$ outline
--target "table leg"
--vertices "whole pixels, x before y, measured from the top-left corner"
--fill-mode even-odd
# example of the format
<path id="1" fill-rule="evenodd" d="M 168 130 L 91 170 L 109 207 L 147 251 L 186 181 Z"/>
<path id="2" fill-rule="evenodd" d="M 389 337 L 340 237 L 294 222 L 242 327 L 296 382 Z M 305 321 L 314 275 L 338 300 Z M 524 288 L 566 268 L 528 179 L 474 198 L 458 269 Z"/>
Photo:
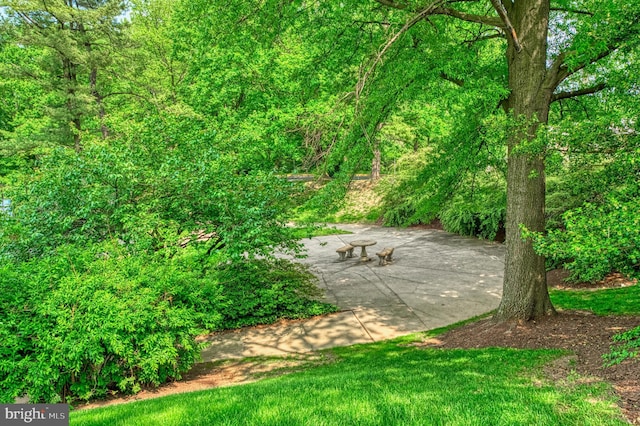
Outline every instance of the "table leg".
<path id="1" fill-rule="evenodd" d="M 360 259 L 362 261 L 368 261 L 368 255 L 366 251 L 366 247 L 364 246 L 362 246 L 361 254 Z"/>

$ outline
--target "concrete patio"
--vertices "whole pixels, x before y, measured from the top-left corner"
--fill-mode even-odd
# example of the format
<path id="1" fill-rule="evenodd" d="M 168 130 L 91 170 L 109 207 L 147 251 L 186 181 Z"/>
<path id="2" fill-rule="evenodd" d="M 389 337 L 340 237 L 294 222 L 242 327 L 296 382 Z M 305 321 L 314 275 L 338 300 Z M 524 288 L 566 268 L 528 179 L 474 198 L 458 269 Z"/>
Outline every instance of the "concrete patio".
<path id="1" fill-rule="evenodd" d="M 213 334 L 206 339 L 212 344 L 202 352 L 203 361 L 270 355 L 281 355 L 307 352 L 331 347 L 372 342 L 444 326 L 491 311 L 498 306 L 501 297 L 504 262 L 504 245 L 452 234 L 437 230 L 410 228 L 388 228 L 360 225 L 338 225 L 339 228 L 353 233 L 304 239 L 309 256 L 304 260 L 319 279 L 319 285 L 325 292 L 325 300 L 341 308 L 339 313 L 298 321 L 289 321 L 269 326 L 255 327 Z M 353 258 L 341 261 L 335 250 L 352 240 L 376 240 L 376 245 L 366 248 L 371 261 L 363 262 L 359 260 L 360 249 L 356 248 Z M 393 262 L 385 266 L 379 266 L 376 253 L 385 247 L 394 247 Z"/>

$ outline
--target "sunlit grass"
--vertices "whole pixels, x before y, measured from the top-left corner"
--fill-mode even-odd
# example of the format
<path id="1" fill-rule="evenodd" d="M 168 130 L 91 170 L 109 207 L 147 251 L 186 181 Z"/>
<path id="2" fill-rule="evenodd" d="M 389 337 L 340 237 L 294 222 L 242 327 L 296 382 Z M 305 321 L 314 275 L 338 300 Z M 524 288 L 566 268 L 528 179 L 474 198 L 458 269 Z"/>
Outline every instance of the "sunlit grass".
<path id="1" fill-rule="evenodd" d="M 529 351 L 499 348 L 475 350 L 445 350 L 425 348 L 413 343 L 460 325 L 460 324 L 385 342 L 340 348 L 323 352 L 334 361 L 312 366 L 303 371 L 244 385 L 178 395 L 97 409 L 72 412 L 71 425 L 372 425 L 624 425 L 609 385 L 602 383 L 573 383 L 562 385 L 549 382 L 541 373 L 543 365 L 564 354 L 560 351 L 546 350 Z M 555 290 L 550 293 L 555 306 L 561 309 L 588 309 L 600 314 L 640 314 L 640 290 L 638 286 L 594 291 Z"/>
<path id="2" fill-rule="evenodd" d="M 557 308 L 568 310 L 588 310 L 593 312 L 598 315 L 611 315 L 640 314 L 640 286 L 636 284 L 628 287 L 597 290 L 552 290 L 550 294 L 552 302 Z"/>
<path id="3" fill-rule="evenodd" d="M 428 349 L 392 342 L 333 349 L 336 362 L 292 374 L 245 385 L 172 396 L 110 407 L 71 413 L 71 425 L 333 425 L 514 425 L 518 424 L 555 425 L 622 425 L 618 411 L 612 403 L 607 388 L 601 386 L 559 387 L 537 376 L 541 365 L 561 355 L 558 351 L 524 351 L 508 349 L 458 350 Z"/>

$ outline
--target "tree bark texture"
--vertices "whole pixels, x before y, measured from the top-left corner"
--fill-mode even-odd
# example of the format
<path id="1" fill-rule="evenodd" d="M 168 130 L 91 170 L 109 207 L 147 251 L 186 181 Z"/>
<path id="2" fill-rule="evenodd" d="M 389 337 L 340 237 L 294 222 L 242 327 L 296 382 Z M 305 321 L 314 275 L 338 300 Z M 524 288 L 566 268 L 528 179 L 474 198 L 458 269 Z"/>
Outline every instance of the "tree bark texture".
<path id="1" fill-rule="evenodd" d="M 547 122 L 553 89 L 544 85 L 546 75 L 547 37 L 550 5 L 548 0 L 521 0 L 507 4 L 507 12 L 518 38 L 518 46 L 510 36 L 507 52 L 510 95 L 507 101 L 508 110 L 516 124 L 509 137 L 508 145 L 506 252 L 503 294 L 495 319 L 500 320 L 518 319 L 527 320 L 555 313 L 548 294 L 546 280 L 545 259 L 534 252 L 531 241 L 521 239 L 521 225 L 532 231 L 543 232 L 545 227 L 545 195 L 544 148 L 527 142 L 533 141 L 540 125 Z"/>
<path id="2" fill-rule="evenodd" d="M 381 165 L 381 152 L 380 150 L 377 146 L 374 151 L 374 155 L 372 161 L 371 176 L 371 180 L 373 181 L 377 181 L 380 179 L 381 173 L 380 175 Z"/>

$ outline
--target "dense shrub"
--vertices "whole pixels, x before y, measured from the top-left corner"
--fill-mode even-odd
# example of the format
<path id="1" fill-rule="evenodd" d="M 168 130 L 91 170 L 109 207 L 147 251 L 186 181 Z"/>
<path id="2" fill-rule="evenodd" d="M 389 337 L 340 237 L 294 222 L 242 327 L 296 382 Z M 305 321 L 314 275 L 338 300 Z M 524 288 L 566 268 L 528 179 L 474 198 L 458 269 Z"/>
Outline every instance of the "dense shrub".
<path id="1" fill-rule="evenodd" d="M 156 385 L 170 379 L 175 379 L 191 367 L 199 355 L 199 348 L 194 338 L 206 328 L 218 327 L 221 316 L 216 310 L 220 303 L 220 287 L 213 279 L 190 268 L 188 257 L 166 260 L 154 256 L 130 255 L 115 241 L 99 246 L 99 251 L 68 246 L 60 247 L 55 254 L 27 262 L 5 264 L 0 271 L 0 304 L 1 308 L 0 337 L 4 341 L 0 363 L 0 397 L 3 402 L 10 402 L 17 396 L 28 395 L 31 401 L 53 402 L 78 398 L 85 399 L 106 395 L 109 391 L 136 392 L 145 384 Z"/>
<path id="2" fill-rule="evenodd" d="M 533 237 L 536 251 L 556 263 L 564 266 L 571 272 L 571 280 L 592 282 L 603 279 L 609 272 L 616 271 L 631 277 L 639 277 L 640 271 L 640 198 L 618 193 L 609 195 L 604 203 L 599 204 L 585 203 L 582 207 L 567 211 L 563 216 L 563 228 L 550 230 L 547 236 L 525 232 L 525 236 Z"/>
<path id="3" fill-rule="evenodd" d="M 427 223 L 435 217 L 435 213 L 428 214 L 428 213 L 420 217 L 416 216 L 419 200 L 413 197 L 409 197 L 402 202 L 394 205 L 388 205 L 383 217 L 383 222 L 385 226 L 408 226 L 421 223 Z"/>
<path id="4" fill-rule="evenodd" d="M 489 204 L 475 203 L 467 203 L 461 202 L 455 203 L 444 209 L 439 215 L 439 217 L 444 229 L 449 232 L 470 236 L 476 236 L 490 240 L 494 240 L 501 229 L 504 225 L 506 210 L 504 201 Z"/>
<path id="5" fill-rule="evenodd" d="M 112 392 L 136 392 L 142 387 L 178 378 L 193 365 L 200 352 L 195 337 L 204 331 L 272 321 L 278 318 L 314 315 L 333 309 L 313 300 L 311 275 L 301 267 L 276 258 L 275 252 L 297 255 L 300 247 L 291 230 L 283 224 L 292 198 L 291 185 L 271 173 L 241 169 L 233 155 L 222 156 L 198 130 L 167 135 L 161 123 L 152 123 L 127 138 L 109 140 L 109 144 L 86 142 L 82 152 L 60 149 L 39 159 L 38 169 L 12 182 L 4 194 L 12 200 L 12 215 L 0 214 L 0 337 L 3 341 L 0 363 L 0 401 L 10 402 L 17 396 L 28 395 L 32 401 L 54 401 L 96 398 Z M 177 129 L 198 127 L 188 119 L 177 124 Z"/>
<path id="6" fill-rule="evenodd" d="M 283 260 L 278 260 L 272 263 L 261 260 L 255 260 L 222 265 L 219 270 L 222 287 L 222 297 L 225 302 L 220 310 L 223 328 L 233 328 L 260 324 L 271 323 L 282 318 L 301 318 L 335 311 L 336 307 L 314 300 L 322 294 L 315 285 L 315 277 L 302 265 Z"/>
<path id="7" fill-rule="evenodd" d="M 146 385 L 154 386 L 169 380 L 178 379 L 198 359 L 200 350 L 195 337 L 206 331 L 270 322 L 280 318 L 296 318 L 333 311 L 334 307 L 311 299 L 318 294 L 310 273 L 303 267 L 285 260 L 270 261 L 221 262 L 221 258 L 207 255 L 206 250 L 189 247 L 169 256 L 162 252 L 132 255 L 119 241 L 109 241 L 90 249 L 67 245 L 59 247 L 55 254 L 25 262 L 4 264 L 0 269 L 0 337 L 3 341 L 0 356 L 0 401 L 11 402 L 18 396 L 28 395 L 31 401 L 69 401 L 102 397 L 112 392 L 135 393 Z"/>
<path id="8" fill-rule="evenodd" d="M 81 153 L 60 149 L 41 159 L 38 173 L 27 174 L 5 190 L 6 197 L 11 199 L 15 222 L 20 226 L 0 249 L 0 253 L 22 259 L 43 254 L 61 244 L 91 244 L 115 237 L 140 249 L 153 251 L 174 243 L 193 232 L 217 233 L 216 239 L 230 256 L 241 257 L 245 254 L 267 256 L 276 248 L 293 252 L 298 247 L 284 223 L 284 214 L 290 206 L 293 187 L 282 178 L 259 171 L 242 171 L 233 157 L 223 157 L 212 147 L 195 146 L 193 142 L 185 141 L 169 150 L 164 141 L 139 141 L 113 140 L 110 145 L 87 145 Z"/>
<path id="9" fill-rule="evenodd" d="M 383 222 L 385 226 L 407 226 L 422 223 L 427 223 L 434 219 L 438 210 L 437 203 L 429 203 L 431 196 L 438 198 L 430 187 L 424 188 L 424 183 L 421 179 L 421 173 L 429 164 L 433 156 L 431 146 L 405 155 L 398 160 L 396 172 L 381 181 L 379 186 L 383 199 Z"/>

